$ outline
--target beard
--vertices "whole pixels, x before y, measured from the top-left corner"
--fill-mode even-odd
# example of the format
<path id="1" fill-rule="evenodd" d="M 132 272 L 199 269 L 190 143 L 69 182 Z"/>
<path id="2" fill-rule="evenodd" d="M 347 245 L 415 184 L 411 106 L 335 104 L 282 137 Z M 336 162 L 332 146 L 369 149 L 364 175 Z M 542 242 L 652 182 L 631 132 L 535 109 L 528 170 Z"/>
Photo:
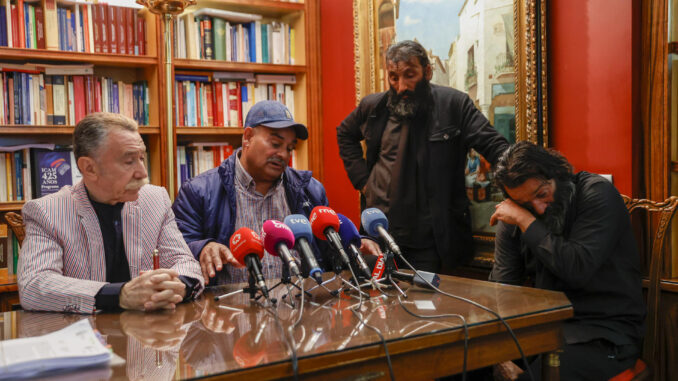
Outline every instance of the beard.
<path id="1" fill-rule="evenodd" d="M 537 215 L 536 218 L 543 222 L 551 232 L 557 235 L 562 235 L 565 227 L 566 217 L 568 209 L 574 197 L 576 188 L 574 183 L 570 180 L 556 180 L 556 190 L 554 194 L 554 201 L 546 209 L 542 215 Z"/>
<path id="2" fill-rule="evenodd" d="M 392 86 L 387 93 L 387 107 L 391 115 L 400 120 L 410 120 L 419 115 L 423 115 L 429 110 L 432 105 L 432 98 L 430 82 L 423 77 L 416 85 L 414 91 L 406 90 L 398 94 Z"/>

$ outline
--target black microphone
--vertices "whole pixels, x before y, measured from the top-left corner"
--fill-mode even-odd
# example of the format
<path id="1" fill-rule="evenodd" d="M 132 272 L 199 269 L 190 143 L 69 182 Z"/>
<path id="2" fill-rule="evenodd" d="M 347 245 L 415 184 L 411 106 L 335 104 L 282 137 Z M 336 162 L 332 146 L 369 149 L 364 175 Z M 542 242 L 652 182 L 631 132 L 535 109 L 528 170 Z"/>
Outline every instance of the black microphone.
<path id="1" fill-rule="evenodd" d="M 379 237 L 383 239 L 392 252 L 400 256 L 402 255 L 400 249 L 393 238 L 388 232 L 388 220 L 383 212 L 376 208 L 368 208 L 363 211 L 361 215 L 361 221 L 364 229 L 369 235 L 376 238 Z"/>
<path id="2" fill-rule="evenodd" d="M 413 274 L 405 273 L 398 271 L 393 271 L 390 275 L 394 278 L 420 287 L 422 288 L 435 289 L 429 285 L 429 283 L 437 288 L 440 283 L 440 278 L 437 274 L 420 270 L 417 270 L 417 274 Z"/>

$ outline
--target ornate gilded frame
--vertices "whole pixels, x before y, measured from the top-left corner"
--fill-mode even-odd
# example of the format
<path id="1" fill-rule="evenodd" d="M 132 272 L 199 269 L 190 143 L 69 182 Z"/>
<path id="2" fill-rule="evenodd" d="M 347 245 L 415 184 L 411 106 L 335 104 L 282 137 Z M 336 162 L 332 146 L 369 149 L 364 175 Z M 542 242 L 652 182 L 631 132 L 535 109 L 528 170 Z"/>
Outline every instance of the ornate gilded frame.
<path id="1" fill-rule="evenodd" d="M 547 0 L 514 0 L 514 35 L 515 55 L 514 68 L 516 75 L 516 140 L 528 140 L 546 146 L 548 145 L 548 135 L 547 38 L 546 20 Z M 353 0 L 355 76 L 356 104 L 366 95 L 377 92 L 377 64 L 376 59 L 377 41 L 375 35 L 376 21 L 375 0 Z"/>

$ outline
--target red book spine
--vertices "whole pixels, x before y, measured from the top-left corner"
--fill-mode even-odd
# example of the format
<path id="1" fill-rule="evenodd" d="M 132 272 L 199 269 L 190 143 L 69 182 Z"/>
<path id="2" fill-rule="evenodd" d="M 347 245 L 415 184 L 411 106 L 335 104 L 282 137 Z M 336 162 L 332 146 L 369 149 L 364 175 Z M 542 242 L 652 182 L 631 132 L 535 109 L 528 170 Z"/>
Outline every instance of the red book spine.
<path id="1" fill-rule="evenodd" d="M 17 6 L 17 19 L 20 21 L 16 24 L 12 24 L 18 26 L 18 38 L 19 44 L 14 43 L 14 47 L 25 48 L 26 46 L 26 38 L 25 23 L 24 4 L 24 0 L 17 0 L 16 4 Z"/>
<path id="2" fill-rule="evenodd" d="M 196 111 L 197 121 L 196 125 L 198 126 L 202 126 L 201 120 L 202 114 L 201 110 L 202 110 L 201 104 L 202 106 L 201 93 L 201 83 L 196 81 L 195 85 L 196 91 L 195 90 L 196 96 L 196 106 L 197 104 Z"/>
<path id="3" fill-rule="evenodd" d="M 109 28 L 107 26 L 109 22 L 107 15 L 107 11 L 108 7 L 102 3 L 98 3 L 97 8 L 99 9 L 98 14 L 98 23 L 101 48 L 101 53 L 109 53 L 110 51 L 108 31 Z"/>
<path id="4" fill-rule="evenodd" d="M 36 36 L 37 42 L 37 49 L 46 49 L 45 38 L 44 14 L 42 6 L 36 6 L 35 9 Z"/>
<path id="5" fill-rule="evenodd" d="M 102 98 L 102 92 L 101 83 L 99 78 L 95 78 L 94 81 L 94 108 L 95 112 L 101 112 L 102 110 L 102 104 L 101 106 Z"/>
<path id="6" fill-rule="evenodd" d="M 177 84 L 175 91 L 177 92 L 178 100 L 179 103 L 175 106 L 179 108 L 178 119 L 175 124 L 179 126 L 186 126 L 185 119 L 185 113 L 184 109 L 185 105 L 184 101 L 185 97 L 184 88 L 183 84 L 180 82 L 176 82 Z"/>
<path id="7" fill-rule="evenodd" d="M 223 102 L 222 87 L 222 83 L 217 81 L 213 83 L 215 88 L 214 93 L 215 93 L 216 109 L 215 121 L 216 126 L 222 127 L 224 126 L 223 113 Z"/>
<path id="8" fill-rule="evenodd" d="M 86 114 L 88 114 L 93 113 L 95 109 L 94 106 L 94 96 L 93 85 L 92 81 L 93 77 L 89 75 L 85 77 L 86 107 Z"/>
<path id="9" fill-rule="evenodd" d="M 242 109 L 241 90 L 241 83 L 237 81 L 237 100 L 236 98 L 237 109 L 238 123 L 238 127 L 243 127 Z"/>
<path id="10" fill-rule="evenodd" d="M 139 17 L 137 17 L 137 31 L 138 35 L 137 38 L 137 42 L 139 46 L 139 55 L 144 55 L 146 54 L 145 49 L 146 45 L 145 26 L 145 22 L 144 18 L 139 15 Z"/>
<path id="11" fill-rule="evenodd" d="M 219 146 L 213 146 L 215 147 L 210 147 L 212 148 L 213 158 L 213 168 L 215 168 L 219 166 L 221 162 L 221 158 L 220 153 L 221 155 L 221 150 Z"/>
<path id="12" fill-rule="evenodd" d="M 116 35 L 117 39 L 117 50 L 119 54 L 127 54 L 127 44 L 125 38 L 126 21 L 125 19 L 126 13 L 124 7 L 116 7 L 116 19 L 117 31 Z"/>
<path id="13" fill-rule="evenodd" d="M 130 8 L 125 8 L 126 15 L 125 22 L 125 30 L 126 28 L 125 37 L 127 54 L 133 55 L 134 53 L 134 9 Z"/>
<path id="14" fill-rule="evenodd" d="M 18 14 L 17 6 L 13 3 L 11 6 L 12 28 L 12 35 L 13 47 L 17 48 L 21 46 L 19 40 L 18 16 Z"/>
<path id="15" fill-rule="evenodd" d="M 94 4 L 90 7 L 92 7 L 92 14 L 93 19 L 92 21 L 93 31 L 93 35 L 94 53 L 101 53 L 102 51 L 100 36 L 99 36 L 101 28 L 100 26 L 99 9 L 98 4 Z"/>
<path id="16" fill-rule="evenodd" d="M 108 26 L 108 37 L 109 53 L 116 54 L 118 53 L 117 46 L 118 48 L 117 41 L 117 19 L 116 14 L 115 7 L 111 5 L 108 5 L 106 15 L 107 17 L 106 22 Z"/>
<path id="17" fill-rule="evenodd" d="M 90 44 L 89 35 L 89 16 L 87 10 L 87 5 L 82 4 L 84 5 L 81 5 L 81 14 L 83 26 L 83 40 L 84 44 L 85 52 L 92 52 Z"/>
<path id="18" fill-rule="evenodd" d="M 85 117 L 86 113 L 84 76 L 78 75 L 72 77 L 73 85 L 73 100 L 75 116 L 75 123 L 78 123 L 81 119 Z"/>
<path id="19" fill-rule="evenodd" d="M 211 82 L 204 85 L 204 94 L 205 104 L 207 108 L 207 115 L 208 119 L 206 124 L 211 127 L 214 126 L 214 115 L 213 113 L 215 108 L 213 106 L 214 102 L 213 101 L 213 94 Z"/>

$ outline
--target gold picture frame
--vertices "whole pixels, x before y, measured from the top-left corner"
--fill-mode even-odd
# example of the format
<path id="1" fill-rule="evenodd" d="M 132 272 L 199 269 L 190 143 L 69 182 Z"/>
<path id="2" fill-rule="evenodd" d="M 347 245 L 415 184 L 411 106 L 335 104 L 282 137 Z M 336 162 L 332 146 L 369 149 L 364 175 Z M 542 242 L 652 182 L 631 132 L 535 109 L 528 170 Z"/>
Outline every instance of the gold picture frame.
<path id="1" fill-rule="evenodd" d="M 546 0 L 513 0 L 514 23 L 514 56 L 516 123 L 516 139 L 529 141 L 548 146 L 548 116 L 547 55 Z M 383 90 L 378 85 L 378 74 L 380 67 L 378 56 L 379 45 L 377 28 L 379 15 L 377 10 L 385 1 L 389 1 L 397 6 L 400 0 L 357 0 L 353 0 L 355 77 L 356 105 L 364 96 Z"/>

